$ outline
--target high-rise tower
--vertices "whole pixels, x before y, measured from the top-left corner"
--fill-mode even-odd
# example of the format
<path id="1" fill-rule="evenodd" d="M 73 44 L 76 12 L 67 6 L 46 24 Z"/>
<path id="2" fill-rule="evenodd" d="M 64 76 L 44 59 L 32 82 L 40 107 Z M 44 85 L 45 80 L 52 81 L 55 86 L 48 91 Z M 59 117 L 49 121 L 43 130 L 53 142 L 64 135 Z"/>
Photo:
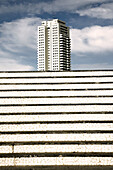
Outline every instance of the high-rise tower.
<path id="1" fill-rule="evenodd" d="M 38 71 L 46 71 L 50 70 L 55 71 L 69 71 L 70 69 L 70 42 L 69 27 L 67 27 L 63 21 L 56 19 L 52 19 L 54 20 L 47 21 L 43 21 L 41 26 L 38 27 Z"/>

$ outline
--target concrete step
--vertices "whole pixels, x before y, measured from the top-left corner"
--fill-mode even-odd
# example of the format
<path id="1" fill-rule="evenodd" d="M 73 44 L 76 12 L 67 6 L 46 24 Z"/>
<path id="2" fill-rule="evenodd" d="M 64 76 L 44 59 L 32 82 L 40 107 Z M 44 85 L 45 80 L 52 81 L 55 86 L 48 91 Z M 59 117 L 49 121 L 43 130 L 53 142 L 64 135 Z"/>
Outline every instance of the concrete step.
<path id="1" fill-rule="evenodd" d="M 20 123 L 30 122 L 34 123 L 35 122 L 66 122 L 70 121 L 74 122 L 79 121 L 77 122 L 84 121 L 113 121 L 113 115 L 111 111 L 111 114 L 107 113 L 105 114 L 104 112 L 103 114 L 96 112 L 95 114 L 91 113 L 84 114 L 86 113 L 82 112 L 81 114 L 69 114 L 71 113 L 65 114 L 57 114 L 53 113 L 49 114 L 31 114 L 33 113 L 29 114 L 9 115 L 10 114 L 6 115 L 0 115 L 0 123 L 9 123 L 14 122 L 12 123 L 22 122 Z"/>
<path id="2" fill-rule="evenodd" d="M 64 96 L 64 97 L 67 96 L 65 97 L 72 96 L 78 96 L 76 97 L 81 96 L 107 96 L 105 97 L 109 96 L 113 96 L 113 90 L 103 90 L 105 89 L 99 90 L 101 89 L 95 90 L 97 89 L 93 90 L 81 90 L 75 89 L 77 90 L 55 90 L 57 91 L 53 90 L 45 90 L 47 91 L 42 90 L 38 91 L 34 90 L 12 90 L 0 91 L 0 97 L 26 97 L 26 96 L 29 97 L 48 97 L 49 95 L 49 97 L 53 96 L 51 97 Z"/>
<path id="3" fill-rule="evenodd" d="M 92 83 L 90 84 L 59 84 L 55 85 L 57 84 L 51 84 L 53 85 L 49 84 L 50 85 L 45 84 L 39 85 L 41 84 L 32 85 L 34 84 L 24 84 L 26 85 L 18 84 L 15 85 L 11 84 L 13 85 L 9 84 L 5 85 L 5 84 L 0 85 L 0 90 L 15 90 L 26 89 L 24 90 L 29 89 L 27 90 L 38 89 L 36 90 L 40 89 L 44 90 L 53 89 L 64 89 L 62 90 L 67 89 L 113 89 L 113 83 L 109 83 L 95 84 L 97 83 L 93 84 Z"/>
<path id="4" fill-rule="evenodd" d="M 75 83 L 79 82 L 77 83 L 88 82 L 112 82 L 113 84 L 113 76 L 109 77 L 98 77 L 94 78 L 96 77 L 91 77 L 87 78 L 87 77 L 85 78 L 81 77 L 83 78 L 75 78 L 77 77 L 73 78 L 68 77 L 70 78 L 60 78 L 62 77 L 58 78 L 36 78 L 38 77 L 34 78 L 30 77 L 31 78 L 23 78 L 25 77 L 21 78 L 10 78 L 12 77 L 8 78 L 4 78 L 0 79 L 0 83 L 46 83 L 44 84 L 49 83 L 49 84 L 52 83 L 67 83 L 71 82 Z"/>
<path id="5" fill-rule="evenodd" d="M 1 151 L 0 153 L 59 153 L 57 152 L 62 153 L 70 153 L 77 152 L 75 153 L 80 152 L 96 152 L 94 153 L 98 152 L 109 153 L 113 153 L 113 145 L 109 144 L 110 145 L 100 144 L 95 144 L 91 145 L 91 144 L 86 145 L 82 144 L 67 144 L 63 145 L 59 144 L 43 145 L 45 144 L 41 145 L 42 144 L 38 145 L 34 144 L 35 145 L 19 145 L 15 144 L 17 145 L 4 145 L 0 146 L 0 151 Z"/>
<path id="6" fill-rule="evenodd" d="M 20 122 L 25 122 L 23 123 L 28 122 L 33 122 L 31 123 L 36 122 L 66 122 L 70 121 L 74 122 L 75 120 L 75 122 L 84 121 L 113 121 L 113 116 L 112 111 L 110 115 L 109 113 L 104 114 L 106 113 L 101 114 L 97 112 L 98 113 L 92 114 L 94 113 L 89 113 L 85 114 L 83 111 L 81 114 L 69 114 L 71 113 L 65 114 L 51 114 L 53 113 L 49 114 L 26 114 L 8 115 L 10 114 L 6 115 L 0 115 L 0 123 L 15 122 L 13 123 Z"/>
<path id="7" fill-rule="evenodd" d="M 109 103 L 113 104 L 113 97 L 85 97 L 79 98 L 81 97 L 77 98 L 78 97 L 72 98 L 68 97 L 62 98 L 58 97 L 60 98 L 15 98 L 11 97 L 13 98 L 0 98 L 0 105 L 5 105 L 20 104 L 46 104 L 44 105 L 49 104 L 86 104 L 91 103 L 93 104 L 98 103 L 96 104 L 101 103 L 106 103 L 110 104 Z"/>
<path id="8" fill-rule="evenodd" d="M 9 144 L 11 145 L 1 145 L 0 148 L 0 153 L 5 153 L 3 154 L 8 153 L 74 153 L 72 152 L 77 153 L 83 152 L 86 153 L 113 153 L 113 145 L 109 144 L 110 145 L 104 144 L 95 144 L 91 145 L 91 144 L 86 145 L 82 144 L 67 144 L 63 145 L 59 144 L 51 144 L 49 145 L 45 144 L 47 145 L 42 144 L 38 145 L 37 144 L 31 145 L 25 145 L 25 144 L 23 145 L 19 144 L 21 145 L 15 144 L 17 145 L 13 145 Z"/>
<path id="9" fill-rule="evenodd" d="M 0 114 L 3 113 L 31 113 L 49 113 L 53 112 L 55 113 L 70 112 L 68 113 L 72 112 L 74 113 L 81 112 L 108 112 L 106 111 L 111 112 L 113 111 L 113 105 L 97 105 L 99 104 L 95 105 L 91 104 L 89 105 L 85 105 L 85 104 L 83 105 L 57 105 L 49 106 L 51 105 L 45 106 L 36 106 L 38 105 L 32 106 L 34 105 L 30 106 L 4 106 L 0 107 Z"/>
<path id="10" fill-rule="evenodd" d="M 31 133 L 23 134 L 0 134 L 0 142 L 6 143 L 9 142 L 14 142 L 12 143 L 19 142 L 73 142 L 82 141 L 80 142 L 85 141 L 83 142 L 88 141 L 113 141 L 113 135 L 112 131 L 111 133 L 93 133 L 89 132 L 91 133 L 67 133 L 63 134 L 65 133 L 60 134 L 56 133 L 51 134 L 39 133 L 31 134 L 33 133 L 29 134 Z"/>
<path id="11" fill-rule="evenodd" d="M 26 167 L 27 168 L 31 166 L 37 167 L 57 165 L 65 166 L 84 165 L 113 165 L 113 113 L 113 70 L 87 71 L 61 72 L 35 72 L 37 71 L 29 72 L 0 72 L 0 167 L 13 168 Z"/>
<path id="12" fill-rule="evenodd" d="M 53 71 L 47 72 L 27 71 L 18 71 L 6 72 L 8 71 L 4 72 L 0 72 L 0 77 L 35 77 L 33 76 L 38 77 L 54 77 L 58 76 L 56 77 L 60 76 L 58 77 L 69 76 L 111 76 L 109 75 L 113 76 L 113 70 L 79 70 L 77 71 L 61 72 L 53 72 L 55 71 L 51 72 Z"/>
<path id="13" fill-rule="evenodd" d="M 51 166 L 64 166 L 68 165 L 69 167 L 69 165 L 74 166 L 81 166 L 79 165 L 84 166 L 82 165 L 87 166 L 96 166 L 94 165 L 98 166 L 102 165 L 107 166 L 112 166 L 113 164 L 113 157 L 18 157 L 16 158 L 1 158 L 0 162 L 0 166 L 2 167 L 4 166 L 8 166 L 13 167 L 13 166 L 17 167 L 18 166 L 22 168 L 22 167 L 27 166 L 48 166 L 46 167 Z"/>
<path id="14" fill-rule="evenodd" d="M 37 123 L 32 123 L 34 124 L 30 123 L 32 124 L 10 124 L 0 125 L 0 132 L 32 132 L 30 131 L 35 132 L 35 131 L 39 132 L 37 131 L 41 132 L 39 131 L 46 132 L 44 131 L 48 132 L 51 131 L 55 132 L 53 131 L 59 132 L 57 131 L 62 131 L 63 134 L 63 131 L 76 131 L 74 132 L 79 131 L 113 131 L 113 123 L 64 123 L 66 124 L 62 123 L 63 124 L 59 123 L 56 123 L 58 124 L 54 123 L 50 124 L 44 123 L 45 124 L 41 123 L 43 124 Z"/>

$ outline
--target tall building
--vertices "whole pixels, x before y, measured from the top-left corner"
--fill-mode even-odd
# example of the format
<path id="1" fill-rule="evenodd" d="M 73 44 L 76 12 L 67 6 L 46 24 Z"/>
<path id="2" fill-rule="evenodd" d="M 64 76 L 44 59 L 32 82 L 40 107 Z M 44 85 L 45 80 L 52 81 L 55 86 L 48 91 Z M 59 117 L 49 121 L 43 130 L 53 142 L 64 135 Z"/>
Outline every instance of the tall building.
<path id="1" fill-rule="evenodd" d="M 69 27 L 67 27 L 63 21 L 56 19 L 52 19 L 54 20 L 47 21 L 43 21 L 41 26 L 38 27 L 38 64 L 38 71 L 46 71 L 50 70 L 55 71 L 70 71 L 70 52 L 71 54 L 70 47 L 70 42 Z"/>

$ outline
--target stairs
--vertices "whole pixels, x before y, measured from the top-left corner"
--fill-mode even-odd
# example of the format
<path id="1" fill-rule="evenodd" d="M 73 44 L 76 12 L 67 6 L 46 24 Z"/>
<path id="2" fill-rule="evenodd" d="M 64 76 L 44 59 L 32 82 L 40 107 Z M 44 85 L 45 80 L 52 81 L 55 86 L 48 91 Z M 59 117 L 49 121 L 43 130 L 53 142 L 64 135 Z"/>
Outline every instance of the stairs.
<path id="1" fill-rule="evenodd" d="M 56 166 L 54 167 L 63 166 L 113 166 L 113 92 L 113 70 L 101 70 L 90 71 L 55 72 L 39 72 L 35 71 L 29 72 L 0 72 L 0 167 L 3 168 L 11 167 L 9 168 L 27 167 Z"/>

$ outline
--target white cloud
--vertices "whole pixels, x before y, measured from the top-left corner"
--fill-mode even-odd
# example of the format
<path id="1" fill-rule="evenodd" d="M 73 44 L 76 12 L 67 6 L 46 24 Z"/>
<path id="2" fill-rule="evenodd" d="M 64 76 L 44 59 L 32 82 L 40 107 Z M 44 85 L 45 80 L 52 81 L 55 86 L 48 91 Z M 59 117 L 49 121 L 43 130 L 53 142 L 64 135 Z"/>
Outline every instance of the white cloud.
<path id="1" fill-rule="evenodd" d="M 21 19 L 14 21 L 10 22 L 6 22 L 2 24 L 0 24 L 0 37 L 1 35 L 0 42 L 0 61 L 3 61 L 1 62 L 0 63 L 0 69 L 4 69 L 11 70 L 15 68 L 16 71 L 17 70 L 29 70 L 33 69 L 32 63 L 36 56 L 36 53 L 35 53 L 37 44 L 37 26 L 41 24 L 41 19 L 39 18 L 23 18 L 25 19 Z M 7 63 L 7 67 L 5 66 L 6 64 L 4 63 Z M 2 65 L 5 64 L 4 66 Z M 34 54 L 35 56 L 33 56 Z M 15 67 L 14 66 L 15 64 Z"/>
<path id="2" fill-rule="evenodd" d="M 21 19 L 14 21 L 7 23 L 9 22 L 7 22 L 3 24 L 0 24 L 0 33 L 2 34 L 1 37 L 0 42 L 4 48 L 8 48 L 7 47 L 8 44 L 9 50 L 19 51 L 18 50 L 17 46 L 18 47 L 27 47 L 35 49 L 33 48 L 35 48 L 36 38 L 37 34 L 36 36 L 37 30 L 36 32 L 37 26 L 38 25 L 41 23 L 41 19 L 37 18 L 23 18 L 25 19 Z"/>
<path id="3" fill-rule="evenodd" d="M 113 3 L 109 3 L 107 4 L 103 4 L 98 7 L 85 9 L 81 10 L 80 10 L 75 11 L 81 15 L 79 16 L 83 16 L 86 15 L 92 17 L 100 18 L 105 19 L 113 19 Z"/>
<path id="4" fill-rule="evenodd" d="M 19 71 L 29 71 L 33 70 L 33 67 L 29 65 L 26 65 L 18 63 L 19 62 L 13 59 L 5 58 L 6 59 L 2 59 L 4 58 L 0 59 L 0 71 L 16 71 L 14 70 Z"/>
<path id="5" fill-rule="evenodd" d="M 75 70 L 92 70 L 99 69 L 97 70 L 106 69 L 113 69 L 113 64 L 105 63 L 97 63 L 93 64 L 72 64 L 72 68 L 70 69 Z"/>
<path id="6" fill-rule="evenodd" d="M 108 26 L 104 27 L 98 26 L 93 26 L 91 27 L 87 27 L 83 29 L 71 29 L 71 33 L 72 49 L 72 53 L 76 53 L 74 54 L 81 53 L 86 53 L 91 52 L 95 53 L 104 52 L 113 51 L 113 26 Z"/>

